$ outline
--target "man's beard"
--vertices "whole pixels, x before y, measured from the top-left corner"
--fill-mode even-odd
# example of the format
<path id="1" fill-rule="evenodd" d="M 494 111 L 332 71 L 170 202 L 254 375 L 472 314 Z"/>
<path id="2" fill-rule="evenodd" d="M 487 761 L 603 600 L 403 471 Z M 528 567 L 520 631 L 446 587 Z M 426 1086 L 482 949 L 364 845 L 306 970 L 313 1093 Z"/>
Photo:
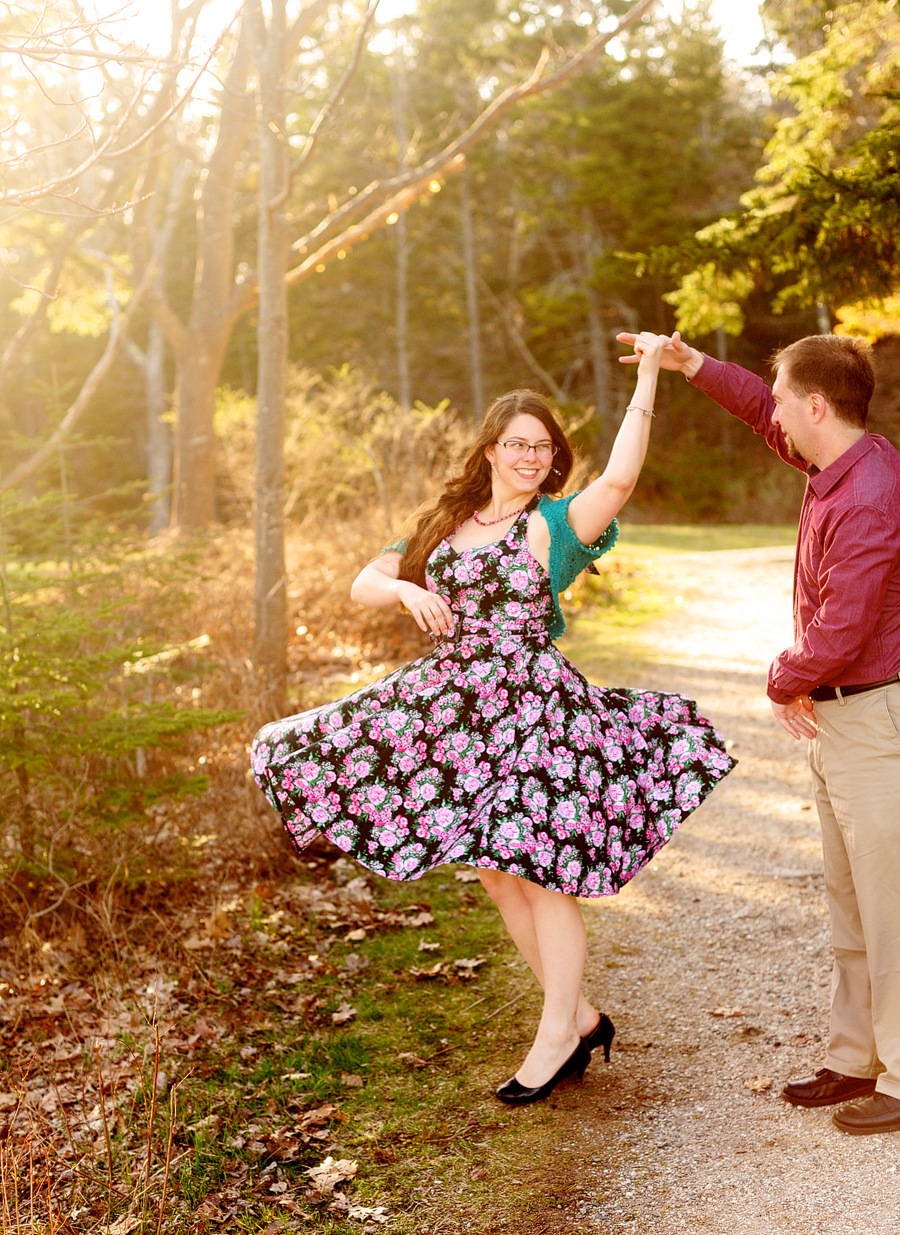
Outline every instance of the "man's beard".
<path id="1" fill-rule="evenodd" d="M 785 432 L 784 437 L 788 455 L 792 458 L 799 460 L 805 463 L 809 461 L 799 452 L 792 438 Z"/>

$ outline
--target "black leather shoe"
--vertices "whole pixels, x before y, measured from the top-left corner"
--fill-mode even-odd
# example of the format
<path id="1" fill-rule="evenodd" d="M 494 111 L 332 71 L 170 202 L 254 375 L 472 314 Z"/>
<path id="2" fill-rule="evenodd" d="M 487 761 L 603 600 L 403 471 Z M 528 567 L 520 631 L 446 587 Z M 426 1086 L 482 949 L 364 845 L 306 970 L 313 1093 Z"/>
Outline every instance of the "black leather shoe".
<path id="1" fill-rule="evenodd" d="M 556 1073 L 543 1085 L 532 1088 L 523 1087 L 514 1076 L 499 1087 L 496 1091 L 496 1095 L 502 1102 L 512 1105 L 524 1105 L 544 1099 L 550 1094 L 557 1084 L 567 1077 L 576 1073 L 581 1080 L 592 1056 L 583 1039 L 579 1042 L 571 1056 L 564 1062 Z"/>
<path id="2" fill-rule="evenodd" d="M 845 1103 L 875 1093 L 875 1079 L 859 1078 L 844 1075 L 824 1067 L 818 1071 L 815 1076 L 787 1082 L 781 1093 L 782 1098 L 794 1105 L 805 1107 L 817 1107 Z"/>
<path id="3" fill-rule="evenodd" d="M 833 1123 L 843 1132 L 853 1135 L 871 1135 L 887 1132 L 900 1131 L 900 1099 L 880 1092 L 876 1092 L 863 1100 L 844 1107 L 833 1114 Z"/>
<path id="4" fill-rule="evenodd" d="M 610 1047 L 616 1031 L 613 1024 L 608 1016 L 601 1014 L 599 1022 L 591 1032 L 582 1039 L 585 1045 L 592 1052 L 602 1046 L 605 1061 L 608 1062 L 610 1058 Z"/>

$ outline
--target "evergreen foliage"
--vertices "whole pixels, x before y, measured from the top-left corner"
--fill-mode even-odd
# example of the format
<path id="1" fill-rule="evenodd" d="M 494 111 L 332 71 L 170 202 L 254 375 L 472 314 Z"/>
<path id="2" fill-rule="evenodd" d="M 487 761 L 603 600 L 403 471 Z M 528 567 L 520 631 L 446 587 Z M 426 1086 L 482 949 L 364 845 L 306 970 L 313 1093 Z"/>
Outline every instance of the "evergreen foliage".
<path id="1" fill-rule="evenodd" d="M 823 13 L 822 45 L 788 66 L 772 88 L 792 106 L 777 126 L 758 176 L 759 186 L 742 197 L 743 211 L 723 218 L 700 232 L 686 251 L 697 269 L 715 273 L 716 279 L 704 278 L 706 320 L 711 323 L 722 315 L 719 290 L 745 292 L 748 282 L 766 295 L 778 313 L 790 307 L 884 299 L 900 288 L 900 17 L 895 0 L 846 0 Z M 704 297 L 695 272 L 683 284 L 677 299 L 685 327 L 695 326 L 704 313 Z"/>
<path id="2" fill-rule="evenodd" d="M 185 603 L 192 562 L 188 552 L 163 554 L 131 536 L 87 520 L 73 527 L 73 511 L 54 494 L 34 501 L 0 494 L 0 587 L 0 772 L 0 807 L 8 825 L 5 861 L 9 869 L 23 863 L 31 874 L 57 876 L 77 863 L 78 836 L 83 830 L 114 829 L 142 816 L 160 798 L 203 792 L 208 782 L 181 759 L 187 737 L 196 731 L 237 719 L 241 713 L 192 706 L 190 693 L 180 702 L 181 683 L 195 678 L 208 636 L 173 646 L 166 642 L 164 633 Z M 64 549 L 62 559 L 35 553 L 46 539 L 56 540 Z"/>

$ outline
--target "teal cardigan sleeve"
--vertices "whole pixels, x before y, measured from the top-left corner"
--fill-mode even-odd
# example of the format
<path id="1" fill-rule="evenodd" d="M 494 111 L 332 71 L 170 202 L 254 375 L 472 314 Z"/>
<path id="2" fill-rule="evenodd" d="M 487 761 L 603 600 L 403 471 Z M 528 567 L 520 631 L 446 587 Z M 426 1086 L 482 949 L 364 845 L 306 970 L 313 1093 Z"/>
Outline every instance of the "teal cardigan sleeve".
<path id="1" fill-rule="evenodd" d="M 382 557 L 385 553 L 393 551 L 399 552 L 401 555 L 405 553 L 407 545 L 407 538 L 404 538 L 388 546 L 386 546 L 379 552 Z"/>
<path id="2" fill-rule="evenodd" d="M 555 500 L 544 494 L 540 499 L 538 510 L 546 519 L 550 533 L 549 573 L 555 611 L 549 626 L 549 634 L 554 640 L 565 632 L 565 621 L 559 606 L 558 595 L 568 587 L 580 573 L 589 567 L 593 561 L 611 549 L 617 542 L 619 531 L 615 518 L 597 540 L 589 545 L 582 544 L 568 522 L 568 507 L 575 494 Z"/>

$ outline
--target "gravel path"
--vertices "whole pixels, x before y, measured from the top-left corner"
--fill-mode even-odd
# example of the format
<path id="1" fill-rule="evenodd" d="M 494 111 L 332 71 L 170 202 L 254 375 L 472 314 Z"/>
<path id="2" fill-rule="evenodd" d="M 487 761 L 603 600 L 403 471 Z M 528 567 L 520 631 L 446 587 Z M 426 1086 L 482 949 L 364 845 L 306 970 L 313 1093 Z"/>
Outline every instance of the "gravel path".
<path id="1" fill-rule="evenodd" d="M 618 683 L 689 692 L 726 736 L 740 765 L 649 868 L 616 899 L 585 905 L 591 939 L 588 986 L 619 1028 L 610 1065 L 595 1062 L 582 1085 L 557 1090 L 560 1125 L 554 1204 L 533 1220 L 532 1235 L 565 1231 L 670 1235 L 684 1231 L 729 1235 L 898 1235 L 900 1231 L 900 1135 L 851 1138 L 833 1128 L 830 1109 L 798 1110 L 777 1096 L 785 1080 L 821 1067 L 828 998 L 830 954 L 817 825 L 803 746 L 776 728 L 764 692 L 766 666 L 791 639 L 790 595 L 792 550 L 782 548 L 657 557 L 652 566 L 673 604 L 641 637 L 657 659 L 638 681 Z"/>

